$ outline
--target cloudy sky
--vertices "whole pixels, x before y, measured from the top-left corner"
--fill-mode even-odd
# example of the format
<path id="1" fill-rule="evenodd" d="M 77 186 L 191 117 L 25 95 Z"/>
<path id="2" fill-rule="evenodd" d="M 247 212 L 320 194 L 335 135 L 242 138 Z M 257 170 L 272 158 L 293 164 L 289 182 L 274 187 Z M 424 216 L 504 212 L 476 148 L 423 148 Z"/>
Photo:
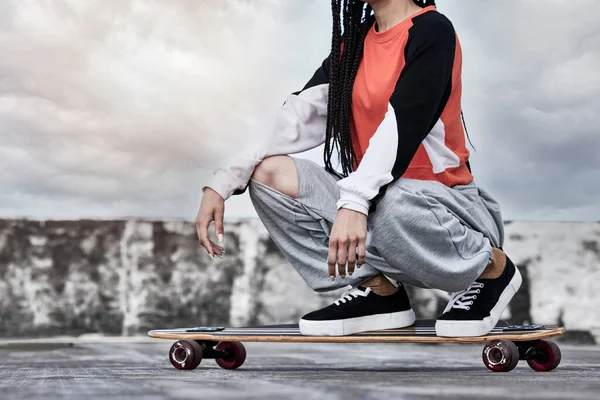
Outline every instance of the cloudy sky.
<path id="1" fill-rule="evenodd" d="M 216 162 L 250 142 L 263 117 L 280 105 L 287 93 L 300 89 L 330 49 L 330 2 L 325 0 L 184 0 L 170 2 L 133 0 L 5 0 L 0 6 L 0 217 L 61 218 L 117 218 L 131 216 L 154 218 L 194 218 L 199 204 L 201 189 Z M 439 0 L 439 9 L 453 21 L 461 39 L 465 55 L 463 104 L 471 137 L 476 149 L 472 162 L 478 184 L 487 188 L 501 201 L 506 219 L 547 220 L 600 220 L 600 10 L 595 0 Z M 246 194 L 227 201 L 226 217 L 255 216 Z M 322 156 L 315 150 L 305 156 L 318 161 Z"/>

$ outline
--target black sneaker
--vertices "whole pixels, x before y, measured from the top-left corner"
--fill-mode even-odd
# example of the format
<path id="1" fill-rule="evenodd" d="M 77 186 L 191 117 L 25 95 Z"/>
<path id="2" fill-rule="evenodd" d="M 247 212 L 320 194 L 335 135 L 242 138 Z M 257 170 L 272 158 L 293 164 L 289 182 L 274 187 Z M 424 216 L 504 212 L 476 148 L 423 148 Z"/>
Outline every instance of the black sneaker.
<path id="1" fill-rule="evenodd" d="M 339 299 L 329 306 L 305 315 L 299 322 L 300 331 L 303 335 L 316 336 L 343 336 L 360 332 L 399 328 L 405 327 L 414 324 L 415 316 L 406 292 L 401 285 L 397 292 L 389 296 L 380 296 L 371 291 L 371 289 L 358 286 L 344 293 Z"/>
<path id="2" fill-rule="evenodd" d="M 463 291 L 453 294 L 443 314 L 437 319 L 435 327 L 437 336 L 450 337 L 463 337 L 482 336 L 488 334 L 497 324 L 503 312 L 522 284 L 522 276 L 511 260 L 507 257 L 506 267 L 502 275 L 495 279 L 481 279 L 476 281 Z"/>

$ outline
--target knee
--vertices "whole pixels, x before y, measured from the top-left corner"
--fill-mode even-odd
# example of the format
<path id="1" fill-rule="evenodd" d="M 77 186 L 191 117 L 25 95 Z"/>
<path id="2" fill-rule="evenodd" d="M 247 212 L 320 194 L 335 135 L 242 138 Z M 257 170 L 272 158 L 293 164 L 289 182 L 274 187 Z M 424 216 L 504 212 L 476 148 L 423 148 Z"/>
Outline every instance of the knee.
<path id="1" fill-rule="evenodd" d="M 252 176 L 253 180 L 270 187 L 291 197 L 297 197 L 298 181 L 295 164 L 291 157 L 287 156 L 273 156 L 264 159 L 256 167 Z"/>
<path id="2" fill-rule="evenodd" d="M 294 162 L 287 156 L 274 156 L 272 157 L 268 157 L 261 161 L 256 167 L 252 175 L 252 179 L 265 185 L 272 187 L 279 179 L 278 179 L 285 170 L 285 167 L 288 161 Z"/>

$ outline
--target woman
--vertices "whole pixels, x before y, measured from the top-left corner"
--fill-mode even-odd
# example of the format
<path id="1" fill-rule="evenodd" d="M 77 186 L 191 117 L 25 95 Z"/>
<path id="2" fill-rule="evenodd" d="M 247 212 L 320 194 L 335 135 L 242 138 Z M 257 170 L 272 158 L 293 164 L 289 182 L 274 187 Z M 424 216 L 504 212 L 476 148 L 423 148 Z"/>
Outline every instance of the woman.
<path id="1" fill-rule="evenodd" d="M 218 237 L 222 242 L 224 200 L 249 186 L 252 202 L 275 243 L 307 283 L 316 291 L 328 291 L 351 285 L 351 289 L 333 304 L 304 316 L 299 323 L 304 335 L 345 335 L 368 330 L 398 328 L 413 325 L 415 318 L 402 283 L 455 292 L 436 324 L 436 334 L 450 337 L 487 335 L 522 283 L 520 273 L 502 251 L 503 227 L 499 205 L 472 180 L 461 115 L 461 82 L 462 54 L 452 23 L 437 11 L 433 0 L 333 0 L 333 50 L 302 91 L 287 97 L 265 139 L 255 150 L 230 162 L 226 167 L 215 172 L 213 183 L 204 188 L 204 195 L 196 223 L 200 241 L 212 257 L 222 255 L 223 248 L 208 239 L 208 226 L 214 220 Z M 324 169 L 309 161 L 286 156 L 319 146 L 325 142 Z M 335 169 L 331 160 L 335 153 L 339 158 L 341 171 Z"/>

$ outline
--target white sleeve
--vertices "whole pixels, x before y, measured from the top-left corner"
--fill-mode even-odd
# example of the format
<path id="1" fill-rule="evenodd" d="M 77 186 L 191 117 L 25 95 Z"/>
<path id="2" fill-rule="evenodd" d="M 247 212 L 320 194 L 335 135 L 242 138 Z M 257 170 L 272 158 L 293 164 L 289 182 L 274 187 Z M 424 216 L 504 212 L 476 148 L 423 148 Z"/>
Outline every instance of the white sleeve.
<path id="1" fill-rule="evenodd" d="M 255 168 L 264 158 L 275 155 L 284 155 L 298 153 L 312 149 L 324 143 L 327 119 L 328 92 L 329 88 L 328 82 L 306 88 L 297 94 L 290 95 L 263 132 L 255 135 L 256 139 L 251 147 L 246 148 L 236 155 L 224 161 L 221 168 L 214 171 L 211 183 L 205 186 L 213 189 L 226 200 L 235 193 L 245 189 L 252 175 Z"/>
<path id="2" fill-rule="evenodd" d="M 388 110 L 382 122 L 369 142 L 368 148 L 358 168 L 347 177 L 337 182 L 340 189 L 340 199 L 337 204 L 338 209 L 344 208 L 356 211 L 368 215 L 371 204 L 370 200 L 376 197 L 381 189 L 394 179 L 392 173 L 397 157 L 398 138 L 397 121 L 393 107 L 389 105 Z"/>

